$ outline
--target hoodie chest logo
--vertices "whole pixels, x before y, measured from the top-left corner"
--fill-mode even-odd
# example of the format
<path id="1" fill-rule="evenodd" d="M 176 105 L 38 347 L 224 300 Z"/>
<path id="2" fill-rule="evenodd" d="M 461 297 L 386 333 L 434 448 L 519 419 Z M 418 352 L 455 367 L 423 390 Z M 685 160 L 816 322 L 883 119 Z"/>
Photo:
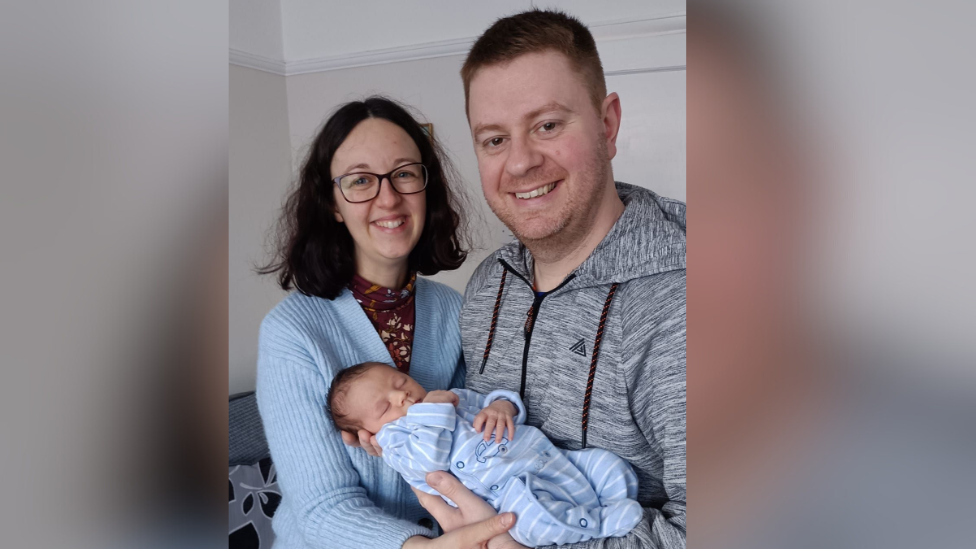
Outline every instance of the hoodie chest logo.
<path id="1" fill-rule="evenodd" d="M 574 353 L 583 357 L 587 357 L 586 353 L 585 342 L 584 338 L 580 338 L 576 343 L 569 348 L 570 351 Z"/>

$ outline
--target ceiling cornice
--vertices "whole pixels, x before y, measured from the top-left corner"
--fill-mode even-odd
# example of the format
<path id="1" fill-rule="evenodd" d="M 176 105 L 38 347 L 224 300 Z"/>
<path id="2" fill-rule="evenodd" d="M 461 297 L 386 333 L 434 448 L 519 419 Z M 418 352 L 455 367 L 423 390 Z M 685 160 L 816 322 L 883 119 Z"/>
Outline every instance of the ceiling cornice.
<path id="1" fill-rule="evenodd" d="M 230 48 L 230 63 L 283 76 L 289 76 L 400 62 L 419 60 L 466 54 L 478 37 L 439 41 L 347 54 L 289 61 L 265 57 Z M 615 20 L 587 25 L 598 43 L 627 39 L 686 32 L 686 13 L 681 13 L 651 18 Z"/>

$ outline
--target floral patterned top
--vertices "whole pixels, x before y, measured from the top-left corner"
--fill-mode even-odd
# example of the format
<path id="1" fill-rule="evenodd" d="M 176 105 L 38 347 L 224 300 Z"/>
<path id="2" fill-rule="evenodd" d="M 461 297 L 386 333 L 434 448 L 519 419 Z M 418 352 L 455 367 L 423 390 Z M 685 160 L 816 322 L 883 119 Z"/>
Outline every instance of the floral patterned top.
<path id="1" fill-rule="evenodd" d="M 415 325 L 415 301 L 414 297 L 416 276 L 413 272 L 404 288 L 395 290 L 376 285 L 355 274 L 350 286 L 353 296 L 361 306 L 380 336 L 391 356 L 397 369 L 405 373 L 409 373 L 411 351 Z"/>

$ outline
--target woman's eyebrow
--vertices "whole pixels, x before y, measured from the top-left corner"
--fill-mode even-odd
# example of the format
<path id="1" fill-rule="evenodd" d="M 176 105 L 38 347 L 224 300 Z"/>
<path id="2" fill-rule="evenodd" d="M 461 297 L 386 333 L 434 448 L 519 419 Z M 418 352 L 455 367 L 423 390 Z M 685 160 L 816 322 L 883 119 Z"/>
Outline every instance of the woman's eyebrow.
<path id="1" fill-rule="evenodd" d="M 401 157 L 394 160 L 393 163 L 395 167 L 392 169 L 395 169 L 405 164 L 414 163 L 418 163 L 419 161 L 412 158 Z M 343 173 L 350 173 L 357 169 L 369 170 L 371 169 L 368 163 L 361 163 L 348 167 Z"/>

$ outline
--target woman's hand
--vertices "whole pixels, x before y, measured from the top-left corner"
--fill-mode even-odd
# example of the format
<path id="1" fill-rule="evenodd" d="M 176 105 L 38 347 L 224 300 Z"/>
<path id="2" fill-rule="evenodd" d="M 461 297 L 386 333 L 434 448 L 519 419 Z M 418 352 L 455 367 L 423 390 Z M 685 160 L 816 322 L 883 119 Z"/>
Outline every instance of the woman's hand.
<path id="1" fill-rule="evenodd" d="M 488 539 L 489 543 L 480 547 L 514 549 L 523 547 L 512 539 L 507 530 L 516 520 L 512 513 L 497 515 L 495 510 L 486 502 L 461 484 L 459 480 L 448 472 L 436 471 L 426 475 L 427 484 L 456 503 L 457 508 L 451 507 L 440 497 L 413 489 L 421 504 L 437 521 L 446 534 L 437 539 L 445 539 L 455 532 L 466 531 L 473 526 L 488 524 L 499 517 L 512 516 L 512 521 L 508 526 Z"/>
<path id="2" fill-rule="evenodd" d="M 341 436 L 344 443 L 350 446 L 357 447 L 362 447 L 370 456 L 382 457 L 382 449 L 377 442 L 375 435 L 365 430 L 359 430 L 358 437 L 345 431 L 341 431 Z"/>

